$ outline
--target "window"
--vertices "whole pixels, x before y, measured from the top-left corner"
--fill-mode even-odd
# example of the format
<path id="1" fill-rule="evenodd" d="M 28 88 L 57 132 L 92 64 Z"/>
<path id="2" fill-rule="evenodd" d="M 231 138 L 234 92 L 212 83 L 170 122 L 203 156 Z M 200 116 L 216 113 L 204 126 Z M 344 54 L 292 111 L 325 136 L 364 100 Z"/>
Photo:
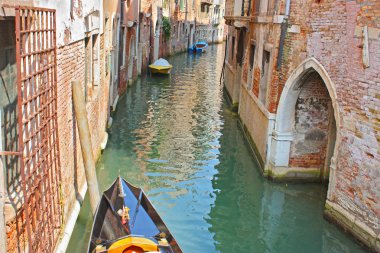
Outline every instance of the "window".
<path id="1" fill-rule="evenodd" d="M 250 90 L 252 87 L 253 77 L 254 73 L 253 68 L 254 70 L 254 62 L 256 46 L 253 44 L 250 45 L 249 60 L 249 66 L 247 76 L 247 88 Z"/>
<path id="2" fill-rule="evenodd" d="M 94 34 L 92 37 L 92 41 L 93 57 L 93 85 L 98 86 L 100 83 L 100 47 L 99 38 L 98 34 Z"/>
<path id="3" fill-rule="evenodd" d="M 110 33 L 109 26 L 109 19 L 107 18 L 105 18 L 104 25 L 105 38 L 104 43 L 104 54 L 106 57 L 105 61 L 104 62 L 105 75 L 108 75 L 109 71 L 109 63 L 108 59 L 109 49 Z"/>
<path id="4" fill-rule="evenodd" d="M 251 44 L 250 49 L 250 56 L 249 58 L 250 68 L 253 69 L 254 62 L 255 52 L 255 45 Z"/>
<path id="5" fill-rule="evenodd" d="M 181 39 L 180 38 L 181 30 L 181 26 L 179 21 L 178 23 L 178 29 L 177 40 Z"/>
<path id="6" fill-rule="evenodd" d="M 234 54 L 235 41 L 235 37 L 232 37 L 231 40 L 231 46 L 230 50 L 231 49 L 229 53 L 229 62 L 232 63 Z"/>
<path id="7" fill-rule="evenodd" d="M 123 44 L 123 49 L 122 62 L 122 66 L 125 66 L 126 64 L 126 28 L 124 27 L 122 27 Z"/>
<path id="8" fill-rule="evenodd" d="M 259 99 L 265 106 L 266 101 L 267 85 L 269 73 L 270 54 L 271 53 L 265 50 L 263 52 L 262 64 L 262 68 L 261 73 L 262 73 L 260 81 L 259 98 Z"/>
<path id="9" fill-rule="evenodd" d="M 237 63 L 241 66 L 243 61 L 244 53 L 244 47 L 245 33 L 242 29 L 239 34 L 238 46 L 237 51 Z"/>
<path id="10" fill-rule="evenodd" d="M 98 86 L 100 83 L 100 46 L 98 36 L 98 34 L 94 34 L 85 38 L 85 93 L 86 97 L 89 96 L 91 97 L 91 92 L 93 91 L 89 90 L 94 86 Z"/>
<path id="11" fill-rule="evenodd" d="M 93 78 L 92 57 L 92 36 L 90 36 L 85 38 L 85 79 L 86 87 L 91 87 L 92 85 Z"/>
<path id="12" fill-rule="evenodd" d="M 253 14 L 258 14 L 260 11 L 260 1 L 255 1 L 254 5 L 254 9 Z"/>

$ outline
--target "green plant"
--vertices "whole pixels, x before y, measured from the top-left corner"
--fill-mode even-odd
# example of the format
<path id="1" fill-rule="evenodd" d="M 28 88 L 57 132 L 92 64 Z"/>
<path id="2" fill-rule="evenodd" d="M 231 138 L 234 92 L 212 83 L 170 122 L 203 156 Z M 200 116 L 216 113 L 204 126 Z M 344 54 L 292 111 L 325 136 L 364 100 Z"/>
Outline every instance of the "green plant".
<path id="1" fill-rule="evenodd" d="M 165 35 L 166 38 L 170 38 L 171 32 L 171 28 L 170 19 L 167 17 L 163 17 L 162 19 L 162 23 L 163 31 Z"/>

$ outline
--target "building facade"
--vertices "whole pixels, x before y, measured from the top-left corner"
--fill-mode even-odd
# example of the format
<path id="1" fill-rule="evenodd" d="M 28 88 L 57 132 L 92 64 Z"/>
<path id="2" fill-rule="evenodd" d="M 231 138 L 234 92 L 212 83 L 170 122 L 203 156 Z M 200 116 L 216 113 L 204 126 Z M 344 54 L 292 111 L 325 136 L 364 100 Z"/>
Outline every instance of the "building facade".
<path id="1" fill-rule="evenodd" d="M 196 42 L 200 41 L 204 41 L 208 43 L 219 43 L 223 42 L 224 38 L 224 18 L 223 20 L 224 12 L 224 0 L 216 0 L 212 1 L 206 0 L 200 0 L 195 10 L 196 14 Z"/>
<path id="2" fill-rule="evenodd" d="M 379 171 L 380 165 L 379 114 L 379 89 L 380 57 L 378 53 L 380 44 L 380 7 L 377 1 L 364 2 L 358 1 L 267 1 L 263 0 L 241 1 L 226 1 L 226 21 L 228 25 L 227 54 L 225 72 L 225 87 L 233 104 L 238 111 L 244 130 L 248 135 L 259 159 L 263 174 L 275 180 L 290 180 L 328 182 L 328 190 L 325 215 L 351 233 L 374 251 L 380 251 L 379 237 L 380 233 L 380 200 Z M 245 6 L 249 6 L 249 12 L 245 15 Z"/>
<path id="3" fill-rule="evenodd" d="M 76 208 L 86 192 L 86 183 L 75 118 L 73 112 L 71 81 L 80 81 L 85 96 L 89 123 L 92 135 L 92 146 L 95 157 L 99 157 L 102 144 L 106 137 L 106 127 L 108 111 L 109 84 L 106 80 L 109 76 L 105 70 L 105 35 L 103 29 L 103 10 L 101 1 L 73 2 L 19 1 L 1 1 L 2 10 L 0 14 L 0 30 L 9 32 L 9 37 L 2 37 L 0 52 L 2 60 L 1 75 L 7 76 L 1 82 L 1 150 L 6 154 L 3 158 L 1 179 L 4 183 L 4 188 L 5 206 L 1 213 L 5 219 L 6 245 L 6 252 L 51 252 L 61 247 L 62 242 L 68 240 L 65 229 L 70 229 L 69 221 L 76 218 Z"/>
<path id="4" fill-rule="evenodd" d="M 83 200 L 87 186 L 72 99 L 72 81 L 81 82 L 86 103 L 94 157 L 98 159 L 107 141 L 107 129 L 112 123 L 112 115 L 116 109 L 118 100 L 138 76 L 147 70 L 149 64 L 162 57 L 185 50 L 196 41 L 196 17 L 197 1 L 117 0 L 112 1 L 94 0 L 51 1 L 39 0 L 0 0 L 0 183 L 0 252 L 64 252 L 66 248 Z M 222 23 L 220 12 L 215 11 L 213 28 Z M 219 8 L 224 9 L 219 2 Z"/>

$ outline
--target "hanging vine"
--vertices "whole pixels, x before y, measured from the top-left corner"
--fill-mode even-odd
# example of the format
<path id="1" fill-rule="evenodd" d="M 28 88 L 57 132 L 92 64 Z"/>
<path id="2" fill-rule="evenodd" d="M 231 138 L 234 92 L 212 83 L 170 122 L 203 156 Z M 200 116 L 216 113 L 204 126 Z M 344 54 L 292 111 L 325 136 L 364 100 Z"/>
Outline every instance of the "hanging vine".
<path id="1" fill-rule="evenodd" d="M 167 17 L 163 17 L 162 20 L 163 31 L 165 35 L 166 40 L 167 39 L 170 38 L 171 32 L 171 28 L 170 19 Z"/>

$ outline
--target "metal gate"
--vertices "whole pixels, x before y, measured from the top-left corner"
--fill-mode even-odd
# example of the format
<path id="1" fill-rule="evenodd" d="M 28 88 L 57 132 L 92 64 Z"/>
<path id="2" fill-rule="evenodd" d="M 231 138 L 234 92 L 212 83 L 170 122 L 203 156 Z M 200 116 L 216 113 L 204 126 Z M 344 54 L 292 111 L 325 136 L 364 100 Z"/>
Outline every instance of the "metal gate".
<path id="1" fill-rule="evenodd" d="M 18 92 L 18 120 L 21 175 L 24 199 L 23 208 L 24 227 L 27 233 L 29 252 L 52 252 L 56 244 L 62 223 L 62 213 L 60 190 L 61 183 L 59 152 L 59 147 L 57 117 L 57 64 L 56 41 L 56 15 L 55 10 L 31 7 L 16 7 L 15 12 L 17 80 Z"/>

